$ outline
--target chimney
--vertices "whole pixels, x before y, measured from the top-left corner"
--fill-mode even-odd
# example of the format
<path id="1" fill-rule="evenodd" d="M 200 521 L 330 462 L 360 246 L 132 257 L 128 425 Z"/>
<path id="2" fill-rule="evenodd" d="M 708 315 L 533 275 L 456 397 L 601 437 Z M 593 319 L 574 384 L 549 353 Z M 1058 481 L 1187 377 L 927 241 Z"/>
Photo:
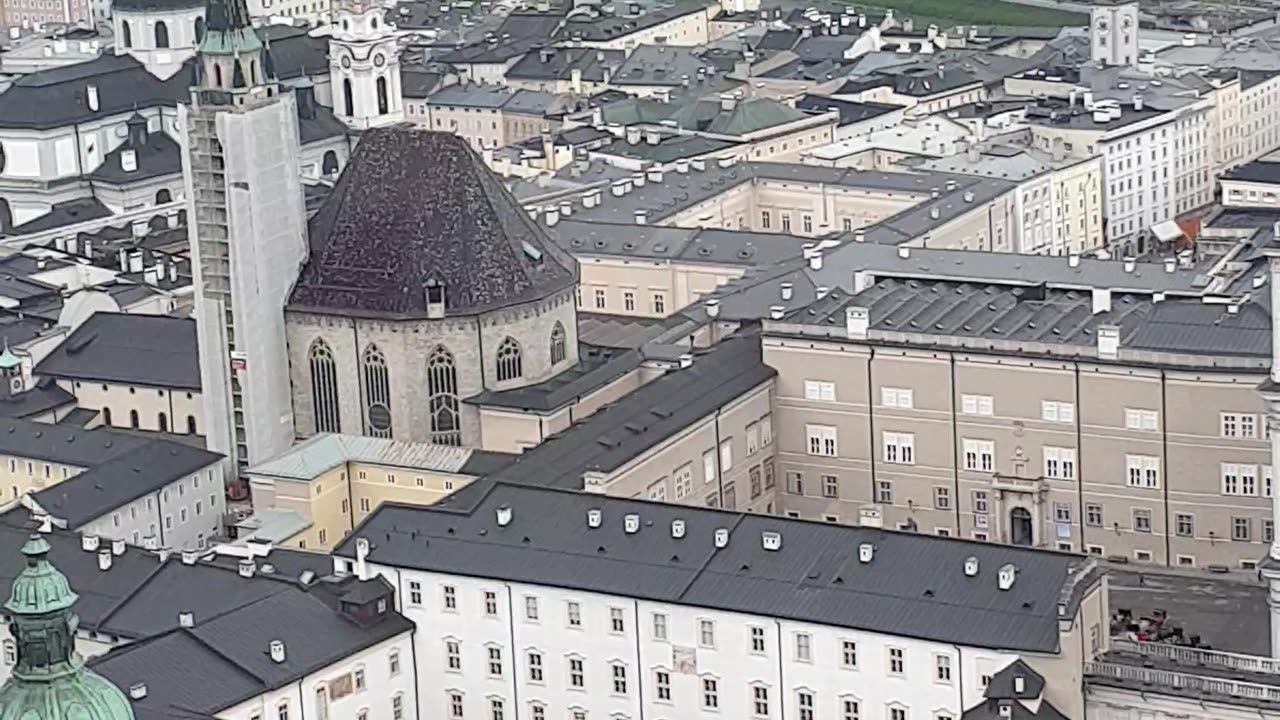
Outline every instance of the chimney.
<path id="1" fill-rule="evenodd" d="M 714 533 L 714 546 L 719 549 L 727 547 L 729 540 L 729 530 L 725 528 L 717 528 Z"/>
<path id="2" fill-rule="evenodd" d="M 98 566 L 101 571 L 106 571 L 110 569 L 113 563 L 113 557 L 109 548 L 101 548 L 98 552 Z"/>
<path id="3" fill-rule="evenodd" d="M 87 552 L 97 552 L 100 542 L 99 538 L 95 535 L 86 535 L 82 537 L 82 549 Z"/>
<path id="4" fill-rule="evenodd" d="M 670 526 L 672 538 L 679 539 L 685 537 L 686 527 L 684 519 L 673 519 Z"/>
<path id="5" fill-rule="evenodd" d="M 513 516 L 512 508 L 508 505 L 503 505 L 496 510 L 496 522 L 499 527 L 505 527 L 510 524 Z"/>
<path id="6" fill-rule="evenodd" d="M 789 282 L 784 282 L 780 284 L 780 289 L 781 299 L 785 301 L 791 300 L 793 296 L 793 284 Z"/>
<path id="7" fill-rule="evenodd" d="M 691 367 L 693 363 L 693 355 L 690 353 L 685 353 L 680 355 L 678 359 L 680 368 L 685 369 Z"/>
<path id="8" fill-rule="evenodd" d="M 1120 331 L 1119 326 L 1108 324 L 1099 324 L 1096 329 L 1097 335 L 1097 353 L 1099 358 L 1106 359 L 1117 359 L 1120 341 Z"/>
<path id="9" fill-rule="evenodd" d="M 780 533 L 773 531 L 764 531 L 762 534 L 762 546 L 765 551 L 779 551 L 782 545 L 782 537 Z"/>
<path id="10" fill-rule="evenodd" d="M 129 697 L 133 700 L 140 700 L 146 698 L 148 694 L 147 684 L 143 683 L 135 683 L 129 687 Z"/>
<path id="11" fill-rule="evenodd" d="M 710 299 L 704 302 L 705 311 L 708 317 L 713 319 L 718 317 L 720 313 L 720 301 L 717 299 Z"/>
<path id="12" fill-rule="evenodd" d="M 555 226 L 560 221 L 560 212 L 558 206 L 545 210 L 544 217 L 545 224 L 549 227 Z"/>
<path id="13" fill-rule="evenodd" d="M 785 314 L 785 306 L 770 306 L 770 318 L 774 320 L 779 320 L 783 318 Z"/>
<path id="14" fill-rule="evenodd" d="M 864 228 L 860 228 L 854 231 L 854 241 L 860 243 L 865 242 L 866 238 L 866 232 Z"/>
<path id="15" fill-rule="evenodd" d="M 660 167 L 649 168 L 647 172 L 647 178 L 649 182 L 657 184 L 662 183 L 664 178 L 664 170 Z"/>
<path id="16" fill-rule="evenodd" d="M 183 611 L 178 614 L 179 627 L 189 628 L 194 626 L 194 620 L 193 613 L 189 611 Z"/>
<path id="17" fill-rule="evenodd" d="M 867 339 L 869 330 L 869 308 L 863 307 L 846 307 L 846 330 L 848 339 Z"/>
<path id="18" fill-rule="evenodd" d="M 121 156 L 121 169 L 128 174 L 134 172 L 138 169 L 136 152 L 133 148 L 123 149 Z"/>
<path id="19" fill-rule="evenodd" d="M 369 574 L 368 565 L 368 557 L 370 550 L 370 544 L 367 538 L 359 537 L 356 541 L 356 547 L 355 572 L 357 578 L 361 580 L 368 579 Z"/>
<path id="20" fill-rule="evenodd" d="M 86 94 L 87 104 L 90 111 L 95 112 L 99 111 L 99 96 L 97 87 L 93 84 L 88 84 L 86 87 Z"/>
<path id="21" fill-rule="evenodd" d="M 183 550 L 181 554 L 181 563 L 185 565 L 195 565 L 198 559 L 198 555 L 195 551 Z"/>
<path id="22" fill-rule="evenodd" d="M 284 663 L 286 659 L 286 654 L 284 642 L 280 640 L 272 640 L 269 644 L 269 654 L 272 661 L 278 664 Z"/>
<path id="23" fill-rule="evenodd" d="M 732 93 L 724 93 L 720 95 L 720 109 L 724 112 L 730 112 L 736 107 L 736 99 Z"/>
<path id="24" fill-rule="evenodd" d="M 945 189 L 947 192 L 951 192 L 957 189 L 958 185 L 957 181 L 953 179 L 950 179 L 945 182 Z"/>
<path id="25" fill-rule="evenodd" d="M 1136 258 L 1131 256 L 1126 256 L 1123 260 L 1123 268 L 1126 273 L 1133 273 L 1136 268 Z"/>
<path id="26" fill-rule="evenodd" d="M 1016 567 L 1011 562 L 1002 566 L 998 572 L 998 586 L 1001 591 L 1007 591 L 1011 589 L 1016 579 L 1017 572 Z"/>
<path id="27" fill-rule="evenodd" d="M 601 527 L 602 523 L 602 511 L 599 509 L 589 509 L 587 516 L 587 523 L 589 528 L 595 529 Z"/>
<path id="28" fill-rule="evenodd" d="M 859 547 L 859 561 L 864 564 L 869 563 L 873 560 L 874 554 L 874 545 L 871 543 L 862 543 Z"/>
<path id="29" fill-rule="evenodd" d="M 979 559 L 975 556 L 970 556 L 965 560 L 964 567 L 964 572 L 967 577 L 973 577 L 977 575 L 979 570 Z"/>
<path id="30" fill-rule="evenodd" d="M 647 222 L 647 211 L 643 210 L 635 210 L 634 213 L 634 223 L 637 225 L 645 225 Z"/>
<path id="31" fill-rule="evenodd" d="M 1077 253 L 1070 253 L 1068 256 L 1068 263 L 1070 268 L 1078 268 L 1080 264 L 1081 256 Z"/>
<path id="32" fill-rule="evenodd" d="M 1176 258 L 1171 257 L 1164 260 L 1164 266 L 1166 273 L 1174 273 L 1177 268 L 1177 263 Z"/>
<path id="33" fill-rule="evenodd" d="M 122 539 L 112 540 L 111 551 L 114 556 L 119 556 L 123 555 L 126 549 L 126 542 Z"/>
<path id="34" fill-rule="evenodd" d="M 705 158 L 694 158 L 691 162 L 691 166 L 694 171 L 698 172 L 702 172 L 706 170 L 706 162 Z"/>
<path id="35" fill-rule="evenodd" d="M 1102 288 L 1092 288 L 1092 311 L 1094 315 L 1110 312 L 1112 305 L 1112 297 L 1110 289 Z"/>
<path id="36" fill-rule="evenodd" d="M 256 564 L 254 560 L 247 558 L 240 560 L 238 564 L 238 573 L 241 578 L 250 578 L 254 577 L 256 570 Z"/>
<path id="37" fill-rule="evenodd" d="M 854 272 L 854 294 L 861 293 L 875 284 L 875 276 L 871 271 L 865 270 L 859 270 Z"/>
<path id="38" fill-rule="evenodd" d="M 634 145 L 641 143 L 642 133 L 642 129 L 636 126 L 628 126 L 625 131 L 625 137 L 627 144 Z"/>
<path id="39" fill-rule="evenodd" d="M 930 218 L 936 220 L 940 218 L 940 208 L 936 206 L 930 208 Z"/>
<path id="40" fill-rule="evenodd" d="M 689 160 L 685 159 L 681 159 L 676 161 L 675 166 L 676 172 L 680 174 L 688 174 L 690 166 Z"/>
<path id="41" fill-rule="evenodd" d="M 909 246 L 901 245 L 897 247 L 898 252 L 897 253 L 899 258 L 904 259 L 909 259 L 911 250 Z"/>
<path id="42" fill-rule="evenodd" d="M 1136 111 L 1142 111 L 1144 108 L 1144 97 L 1140 94 L 1134 94 L 1132 99 L 1135 112 Z"/>
<path id="43" fill-rule="evenodd" d="M 630 513 L 624 516 L 624 532 L 627 534 L 634 534 L 640 531 L 640 517 L 638 514 Z"/>
<path id="44" fill-rule="evenodd" d="M 811 270 L 817 271 L 823 269 L 823 253 L 821 248 L 814 248 L 809 255 L 809 266 Z"/>

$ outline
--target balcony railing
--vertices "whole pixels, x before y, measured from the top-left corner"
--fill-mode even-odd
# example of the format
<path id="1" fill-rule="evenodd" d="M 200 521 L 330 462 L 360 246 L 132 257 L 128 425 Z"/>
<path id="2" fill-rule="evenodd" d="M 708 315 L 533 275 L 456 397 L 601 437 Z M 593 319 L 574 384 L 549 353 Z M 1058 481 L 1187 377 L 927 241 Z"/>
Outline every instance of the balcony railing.
<path id="1" fill-rule="evenodd" d="M 1111 643 L 1112 649 L 1147 656 L 1164 658 L 1193 670 L 1195 666 L 1202 666 L 1280 675 L 1280 659 L 1180 646 L 1164 643 L 1135 641 L 1124 638 L 1112 638 Z"/>
<path id="2" fill-rule="evenodd" d="M 993 476 L 993 488 L 1000 490 L 1005 490 L 1029 493 L 1038 493 L 1043 491 L 1046 487 L 1045 483 L 1043 479 L 1032 479 L 1001 475 L 998 474 Z"/>
<path id="3" fill-rule="evenodd" d="M 1280 702 L 1280 687 L 1228 679 L 1207 677 L 1188 673 L 1107 662 L 1087 662 L 1084 669 L 1086 676 L 1112 678 L 1144 685 L 1179 690 L 1188 690 L 1213 693 L 1224 696 L 1276 702 Z"/>

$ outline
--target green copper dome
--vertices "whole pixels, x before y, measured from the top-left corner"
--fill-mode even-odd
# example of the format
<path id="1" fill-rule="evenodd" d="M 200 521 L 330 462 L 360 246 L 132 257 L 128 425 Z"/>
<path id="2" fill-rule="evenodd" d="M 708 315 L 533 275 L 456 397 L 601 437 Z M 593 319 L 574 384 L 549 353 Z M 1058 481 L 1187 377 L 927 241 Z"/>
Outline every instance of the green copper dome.
<path id="1" fill-rule="evenodd" d="M 84 667 L 84 661 L 75 648 L 78 619 L 71 609 L 77 598 L 65 577 L 48 560 L 49 545 L 41 535 L 32 535 L 22 549 L 27 566 L 14 582 L 9 599 L 4 606 L 17 648 L 17 660 L 11 677 L 0 689 L 0 720 L 134 720 L 129 701 L 122 692 L 103 677 Z"/>
<path id="2" fill-rule="evenodd" d="M 6 339 L 3 350 L 0 354 L 0 370 L 11 370 L 21 365 L 21 359 L 15 354 L 11 350 Z"/>

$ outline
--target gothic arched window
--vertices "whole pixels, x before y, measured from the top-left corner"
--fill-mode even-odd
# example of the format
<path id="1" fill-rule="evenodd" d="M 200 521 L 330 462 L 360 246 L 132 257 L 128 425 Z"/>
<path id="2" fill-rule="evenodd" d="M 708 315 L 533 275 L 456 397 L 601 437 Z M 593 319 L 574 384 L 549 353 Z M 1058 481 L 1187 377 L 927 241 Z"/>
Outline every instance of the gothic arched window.
<path id="1" fill-rule="evenodd" d="M 196 17 L 194 24 L 194 34 L 196 42 L 198 43 L 202 41 L 204 36 L 205 26 L 204 17 Z"/>
<path id="2" fill-rule="evenodd" d="M 386 358 L 376 345 L 371 344 L 365 350 L 363 362 L 363 372 L 365 388 L 367 433 L 373 437 L 388 438 L 392 436 L 392 419 L 390 409 L 389 373 Z"/>
<path id="3" fill-rule="evenodd" d="M 522 374 L 522 360 L 520 344 L 513 338 L 507 337 L 500 345 L 497 354 L 497 380 L 500 382 L 520 378 Z"/>
<path id="4" fill-rule="evenodd" d="M 331 349 L 321 338 L 313 342 L 309 352 L 309 358 L 311 373 L 311 385 L 316 432 L 340 432 L 340 427 L 336 365 Z"/>
<path id="5" fill-rule="evenodd" d="M 388 113 L 388 87 L 386 77 L 378 77 L 376 83 L 376 90 L 379 115 Z"/>
<path id="6" fill-rule="evenodd" d="M 550 343 L 550 353 L 551 363 L 553 366 L 565 360 L 567 355 L 566 348 L 566 333 L 563 324 L 557 321 L 554 326 L 551 334 Z"/>
<path id="7" fill-rule="evenodd" d="M 430 421 L 431 425 L 431 440 L 436 443 L 456 446 L 461 445 L 461 435 L 456 368 L 452 354 L 443 346 L 438 346 L 429 357 L 427 365 Z"/>
<path id="8" fill-rule="evenodd" d="M 339 169 L 339 164 L 336 152 L 332 150 L 327 150 L 322 157 L 322 174 L 329 175 L 336 173 Z"/>
<path id="9" fill-rule="evenodd" d="M 131 23 L 127 20 L 122 22 L 122 42 L 124 48 L 132 48 L 132 36 Z"/>
<path id="10" fill-rule="evenodd" d="M 168 48 L 170 45 L 169 35 L 167 23 L 163 21 L 158 21 L 155 26 L 154 34 L 155 48 Z"/>
<path id="11" fill-rule="evenodd" d="M 352 82 L 348 79 L 343 79 L 343 93 L 345 114 L 349 116 L 355 116 Z"/>

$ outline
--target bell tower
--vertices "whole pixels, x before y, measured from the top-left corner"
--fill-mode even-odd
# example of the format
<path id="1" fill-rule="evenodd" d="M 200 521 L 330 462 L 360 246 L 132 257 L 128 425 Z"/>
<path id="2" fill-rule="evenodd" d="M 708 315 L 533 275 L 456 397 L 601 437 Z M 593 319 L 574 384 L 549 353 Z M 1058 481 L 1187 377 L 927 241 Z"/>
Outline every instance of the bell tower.
<path id="1" fill-rule="evenodd" d="M 4 388 L 0 392 L 0 397 L 11 397 L 22 393 L 25 389 L 21 359 L 10 350 L 7 339 L 4 343 L 3 352 L 0 352 L 0 379 L 4 384 Z"/>
<path id="2" fill-rule="evenodd" d="M 365 129 L 401 122 L 404 116 L 401 89 L 399 55 L 395 37 L 395 26 L 386 23 L 384 7 L 368 0 L 336 0 L 334 8 L 334 19 L 329 51 L 330 71 L 335 115 L 353 128 Z"/>
<path id="3" fill-rule="evenodd" d="M 1136 64 L 1138 59 L 1139 6 L 1136 0 L 1103 0 L 1094 4 L 1091 9 L 1090 40 L 1092 61 L 1107 66 L 1131 66 Z"/>

